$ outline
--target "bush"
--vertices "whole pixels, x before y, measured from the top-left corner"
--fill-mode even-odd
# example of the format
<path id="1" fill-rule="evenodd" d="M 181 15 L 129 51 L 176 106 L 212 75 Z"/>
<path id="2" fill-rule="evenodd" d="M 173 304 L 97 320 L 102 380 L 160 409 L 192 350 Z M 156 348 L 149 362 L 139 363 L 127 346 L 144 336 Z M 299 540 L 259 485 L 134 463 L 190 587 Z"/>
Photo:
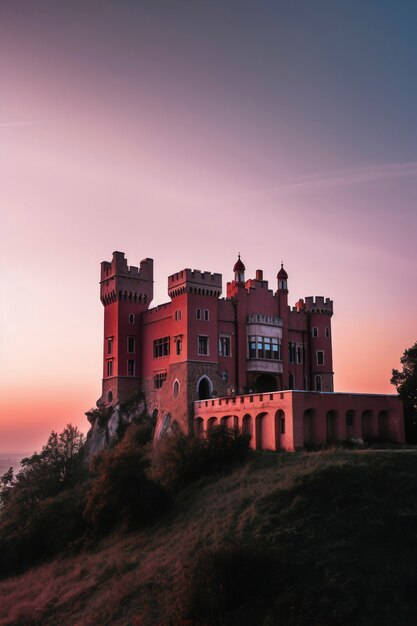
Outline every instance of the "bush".
<path id="1" fill-rule="evenodd" d="M 153 475 L 160 483 L 169 488 L 181 487 L 206 474 L 217 472 L 224 472 L 246 460 L 249 450 L 250 436 L 235 429 L 231 429 L 222 425 L 212 428 L 205 438 L 200 439 L 177 433 L 172 437 L 161 442 L 158 448 L 154 453 L 153 466 Z"/>
<path id="2" fill-rule="evenodd" d="M 46 498 L 36 503 L 30 512 L 16 501 L 7 504 L 2 514 L 0 526 L 0 576 L 6 576 L 17 573 L 27 567 L 53 555 L 61 551 L 71 542 L 83 535 L 85 528 L 83 517 L 85 485 L 69 488 L 53 497 Z"/>
<path id="3" fill-rule="evenodd" d="M 151 521 L 170 506 L 170 498 L 165 490 L 158 484 L 148 478 L 147 471 L 150 465 L 150 461 L 145 451 L 133 442 L 135 433 L 133 433 L 112 450 L 103 452 L 96 457 L 93 466 L 95 476 L 87 493 L 84 515 L 95 531 L 106 532 L 121 523 L 132 527 Z"/>

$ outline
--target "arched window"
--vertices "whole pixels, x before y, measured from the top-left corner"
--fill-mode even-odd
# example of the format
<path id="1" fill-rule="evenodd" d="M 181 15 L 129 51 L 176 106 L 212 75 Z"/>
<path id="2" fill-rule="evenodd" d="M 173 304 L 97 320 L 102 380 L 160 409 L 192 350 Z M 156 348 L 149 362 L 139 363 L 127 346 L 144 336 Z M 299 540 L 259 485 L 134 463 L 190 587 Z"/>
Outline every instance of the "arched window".
<path id="1" fill-rule="evenodd" d="M 180 384 L 178 380 L 175 380 L 173 386 L 173 396 L 175 400 L 178 397 L 180 388 Z"/>
<path id="2" fill-rule="evenodd" d="M 129 322 L 130 324 L 134 324 L 135 322 L 135 315 L 132 313 L 130 313 L 129 316 Z"/>
<path id="3" fill-rule="evenodd" d="M 113 395 L 112 391 L 109 391 L 107 397 L 109 403 L 111 403 L 113 400 Z"/>
<path id="4" fill-rule="evenodd" d="M 322 391 L 322 385 L 321 376 L 316 376 L 315 379 L 315 385 L 317 393 Z"/>

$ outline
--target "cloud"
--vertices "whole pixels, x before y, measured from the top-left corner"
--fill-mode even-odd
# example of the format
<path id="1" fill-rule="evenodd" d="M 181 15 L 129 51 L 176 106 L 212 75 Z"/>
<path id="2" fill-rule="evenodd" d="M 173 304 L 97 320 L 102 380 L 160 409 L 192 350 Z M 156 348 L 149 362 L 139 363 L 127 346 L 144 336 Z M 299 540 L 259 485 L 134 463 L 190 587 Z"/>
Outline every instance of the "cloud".
<path id="1" fill-rule="evenodd" d="M 410 178 L 417 177 L 417 161 L 397 163 L 386 163 L 374 165 L 366 165 L 348 169 L 331 171 L 301 178 L 263 190 L 266 193 L 316 189 L 321 189 L 342 186 L 349 186 L 372 182 L 402 178 Z"/>
<path id="2" fill-rule="evenodd" d="M 58 120 L 50 119 L 48 120 L 34 120 L 18 121 L 0 122 L 0 128 L 5 128 L 12 127 L 40 125 L 51 124 L 56 122 Z"/>

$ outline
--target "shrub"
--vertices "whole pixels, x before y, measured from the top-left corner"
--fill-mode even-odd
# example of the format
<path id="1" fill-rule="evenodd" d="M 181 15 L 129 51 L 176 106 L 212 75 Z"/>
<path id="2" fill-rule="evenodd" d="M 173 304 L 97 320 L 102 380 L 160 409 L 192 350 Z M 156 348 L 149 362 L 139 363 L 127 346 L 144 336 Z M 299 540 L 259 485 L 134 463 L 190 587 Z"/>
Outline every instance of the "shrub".
<path id="1" fill-rule="evenodd" d="M 171 488 L 181 487 L 206 474 L 227 471 L 232 467 L 246 460 L 249 450 L 250 436 L 235 429 L 231 429 L 221 425 L 213 428 L 206 437 L 200 439 L 177 433 L 172 437 L 161 442 L 158 448 L 154 453 L 153 466 L 153 476 L 165 486 Z"/>
<path id="2" fill-rule="evenodd" d="M 128 437 L 112 450 L 103 452 L 96 457 L 93 466 L 95 476 L 87 493 L 84 515 L 95 531 L 106 532 L 121 523 L 131 526 L 136 526 L 152 520 L 169 507 L 170 499 L 166 491 L 158 484 L 148 478 L 147 471 L 150 465 L 150 461 L 145 451 L 133 443 Z"/>

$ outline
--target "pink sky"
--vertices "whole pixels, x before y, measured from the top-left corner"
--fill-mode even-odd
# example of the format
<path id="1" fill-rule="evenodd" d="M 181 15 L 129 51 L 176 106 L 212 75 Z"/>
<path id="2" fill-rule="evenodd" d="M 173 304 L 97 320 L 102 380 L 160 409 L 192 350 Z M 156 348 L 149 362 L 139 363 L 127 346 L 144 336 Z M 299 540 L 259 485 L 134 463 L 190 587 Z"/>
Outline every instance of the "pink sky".
<path id="1" fill-rule="evenodd" d="M 113 250 L 123 250 L 133 266 L 147 256 L 155 259 L 155 305 L 167 300 L 167 276 L 187 266 L 222 273 L 224 283 L 232 277 L 232 268 L 239 250 L 250 278 L 261 267 L 272 288 L 282 259 L 288 272 L 291 304 L 308 295 L 322 295 L 334 299 L 333 333 L 335 390 L 392 394 L 389 379 L 404 350 L 417 340 L 416 252 L 417 150 L 393 113 L 384 133 L 366 114 L 365 99 L 378 94 L 359 90 L 356 100 L 347 103 L 344 92 L 338 90 L 329 67 L 317 60 L 318 87 L 294 45 L 284 58 L 264 37 L 259 40 L 241 15 L 211 13 L 207 17 L 178 2 L 179 14 L 132 11 L 110 6 L 100 14 L 86 11 L 82 21 L 76 20 L 81 3 L 68 16 L 48 5 L 48 13 L 30 14 L 30 4 L 16 2 L 26 10 L 6 11 L 0 32 L 2 91 L 0 106 L 1 308 L 1 357 L 0 450 L 30 451 L 43 445 L 52 429 L 61 430 L 69 421 L 86 431 L 89 425 L 84 415 L 100 395 L 102 314 L 98 286 L 100 261 L 110 259 Z M 263 64 L 256 67 L 245 46 L 259 54 Z M 339 51 L 337 40 L 323 42 Z M 216 45 L 210 46 L 212 30 L 216 32 Z"/>

